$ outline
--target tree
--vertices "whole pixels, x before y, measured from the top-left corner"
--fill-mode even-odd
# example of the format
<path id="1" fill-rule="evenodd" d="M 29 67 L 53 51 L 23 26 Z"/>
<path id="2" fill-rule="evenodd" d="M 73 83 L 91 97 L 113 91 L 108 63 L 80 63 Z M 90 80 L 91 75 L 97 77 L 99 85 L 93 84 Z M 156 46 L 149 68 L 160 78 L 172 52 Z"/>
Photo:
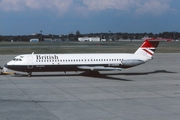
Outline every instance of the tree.
<path id="1" fill-rule="evenodd" d="M 76 33 L 77 37 L 79 35 L 81 35 L 79 30 L 77 30 Z"/>
<path id="2" fill-rule="evenodd" d="M 75 36 L 74 37 L 75 41 L 78 41 L 78 38 L 81 37 L 82 37 L 82 36 L 79 30 L 77 30 Z"/>
<path id="3" fill-rule="evenodd" d="M 2 40 L 2 36 L 0 36 L 0 43 Z"/>

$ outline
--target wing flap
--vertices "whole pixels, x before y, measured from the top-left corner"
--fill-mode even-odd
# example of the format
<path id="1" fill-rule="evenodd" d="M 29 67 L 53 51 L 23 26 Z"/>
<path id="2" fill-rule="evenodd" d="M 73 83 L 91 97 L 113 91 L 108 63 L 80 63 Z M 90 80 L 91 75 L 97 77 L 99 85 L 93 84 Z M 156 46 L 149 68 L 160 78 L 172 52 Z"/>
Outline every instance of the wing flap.
<path id="1" fill-rule="evenodd" d="M 99 66 L 78 66 L 79 69 L 85 70 L 98 71 L 121 71 L 124 69 L 122 68 L 109 67 Z"/>

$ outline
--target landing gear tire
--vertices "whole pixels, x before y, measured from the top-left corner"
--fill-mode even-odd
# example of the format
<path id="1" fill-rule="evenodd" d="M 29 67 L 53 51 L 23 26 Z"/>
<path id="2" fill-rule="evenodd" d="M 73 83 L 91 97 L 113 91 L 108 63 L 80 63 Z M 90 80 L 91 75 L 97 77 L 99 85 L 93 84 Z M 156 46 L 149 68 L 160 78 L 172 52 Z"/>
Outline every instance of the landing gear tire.
<path id="1" fill-rule="evenodd" d="M 16 76 L 20 75 L 18 73 L 14 73 L 15 77 Z"/>
<path id="2" fill-rule="evenodd" d="M 32 72 L 28 72 L 28 77 L 31 77 L 32 76 Z"/>

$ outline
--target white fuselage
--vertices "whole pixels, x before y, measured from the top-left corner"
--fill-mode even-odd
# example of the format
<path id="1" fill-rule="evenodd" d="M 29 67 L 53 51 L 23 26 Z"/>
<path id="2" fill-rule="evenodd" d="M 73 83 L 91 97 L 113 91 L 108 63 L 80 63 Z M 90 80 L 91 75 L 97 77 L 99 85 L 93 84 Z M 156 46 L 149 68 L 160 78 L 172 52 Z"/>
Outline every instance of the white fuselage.
<path id="1" fill-rule="evenodd" d="M 144 63 L 150 60 L 150 58 L 139 55 L 132 54 L 108 53 L 104 53 L 102 54 L 27 54 L 16 56 L 12 61 L 8 62 L 5 66 L 6 67 L 13 70 L 27 72 L 34 72 L 53 71 L 96 71 L 121 70 L 127 68 L 133 67 Z"/>

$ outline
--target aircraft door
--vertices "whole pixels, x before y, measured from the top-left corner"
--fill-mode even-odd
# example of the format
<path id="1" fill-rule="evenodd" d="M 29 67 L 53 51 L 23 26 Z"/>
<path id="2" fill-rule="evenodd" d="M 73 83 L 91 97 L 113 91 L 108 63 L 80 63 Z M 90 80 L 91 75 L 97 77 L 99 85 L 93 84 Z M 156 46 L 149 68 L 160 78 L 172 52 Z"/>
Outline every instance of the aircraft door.
<path id="1" fill-rule="evenodd" d="M 27 68 L 29 69 L 33 69 L 33 55 L 29 55 L 31 56 L 27 56 Z"/>

